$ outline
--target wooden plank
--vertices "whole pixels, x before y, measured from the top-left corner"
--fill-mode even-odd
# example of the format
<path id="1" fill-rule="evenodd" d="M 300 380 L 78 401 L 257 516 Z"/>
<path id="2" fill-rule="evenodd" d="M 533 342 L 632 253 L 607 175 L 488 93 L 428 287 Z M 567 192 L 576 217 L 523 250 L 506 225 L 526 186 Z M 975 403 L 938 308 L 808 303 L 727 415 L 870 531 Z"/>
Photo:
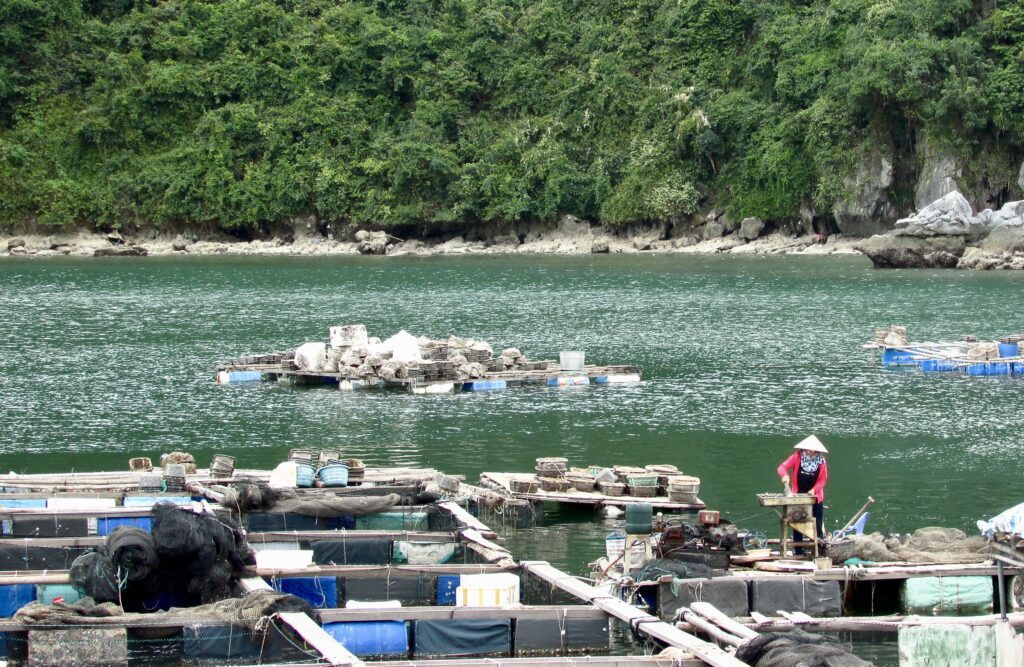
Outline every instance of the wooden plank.
<path id="1" fill-rule="evenodd" d="M 499 667 L 576 667 L 699 667 L 705 663 L 695 657 L 684 654 L 667 656 L 658 655 L 642 656 L 589 655 L 556 657 L 492 658 L 473 658 L 388 661 L 372 662 L 373 667 Z"/>
<path id="2" fill-rule="evenodd" d="M 246 536 L 248 543 L 275 542 L 286 542 L 320 540 L 341 540 L 357 538 L 373 538 L 406 541 L 438 543 L 446 543 L 460 541 L 458 535 L 451 532 L 427 531 L 381 530 L 353 530 L 340 529 L 336 530 L 250 532 Z"/>
<path id="3" fill-rule="evenodd" d="M 465 543 L 467 548 L 479 554 L 489 562 L 504 567 L 512 567 L 516 566 L 516 561 L 508 550 L 501 546 L 484 538 L 476 529 L 466 529 L 461 535 Z"/>
<path id="4" fill-rule="evenodd" d="M 325 609 L 319 611 L 321 622 L 362 621 L 378 621 L 391 620 L 402 621 L 425 620 L 480 619 L 546 619 L 556 621 L 567 619 L 591 619 L 610 618 L 608 613 L 589 605 L 569 605 L 529 606 L 518 605 L 505 607 L 476 607 L 430 606 L 393 608 Z"/>
<path id="5" fill-rule="evenodd" d="M 437 507 L 450 515 L 462 525 L 475 529 L 481 535 L 486 538 L 492 539 L 497 536 L 493 530 L 477 518 L 472 515 L 459 505 L 451 501 L 437 502 Z"/>
<path id="6" fill-rule="evenodd" d="M 329 664 L 337 666 L 362 667 L 365 663 L 346 649 L 318 625 L 306 614 L 293 612 L 286 612 L 276 615 L 282 622 L 290 627 L 309 645 L 318 651 Z"/>
<path id="7" fill-rule="evenodd" d="M 752 639 L 758 636 L 758 633 L 739 623 L 730 619 L 727 615 L 710 603 L 699 601 L 691 604 L 690 607 L 693 611 L 705 617 L 731 634 L 746 639 Z"/>
<path id="8" fill-rule="evenodd" d="M 686 650 L 713 667 L 746 667 L 745 663 L 740 661 L 717 646 L 686 633 L 636 608 L 604 591 L 599 590 L 561 571 L 542 561 L 527 561 L 522 563 L 524 570 L 577 597 L 591 603 L 627 623 L 638 632 L 674 647 Z"/>
<path id="9" fill-rule="evenodd" d="M 996 565 L 983 563 L 963 564 L 933 564 L 915 565 L 894 563 L 887 566 L 880 565 L 860 568 L 833 568 L 804 573 L 732 570 L 727 576 L 751 580 L 756 579 L 801 578 L 819 581 L 835 581 L 853 582 L 906 579 L 920 577 L 973 576 L 996 576 L 998 569 Z M 1017 574 L 1023 571 L 1019 568 L 1005 568 L 1008 574 Z"/>

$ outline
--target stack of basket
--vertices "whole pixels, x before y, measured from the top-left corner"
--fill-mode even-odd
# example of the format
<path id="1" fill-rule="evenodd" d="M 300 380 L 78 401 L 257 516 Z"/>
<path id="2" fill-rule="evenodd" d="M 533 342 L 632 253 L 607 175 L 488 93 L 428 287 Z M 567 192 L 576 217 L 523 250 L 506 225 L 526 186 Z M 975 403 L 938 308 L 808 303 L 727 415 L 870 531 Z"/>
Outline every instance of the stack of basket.
<path id="1" fill-rule="evenodd" d="M 630 495 L 638 497 L 655 497 L 658 493 L 658 475 L 649 473 L 633 473 L 626 476 L 628 491 Z"/>
<path id="2" fill-rule="evenodd" d="M 564 479 L 555 477 L 540 477 L 539 479 L 541 488 L 545 491 L 550 492 L 566 492 L 570 487 L 570 482 Z"/>
<path id="3" fill-rule="evenodd" d="M 163 480 L 160 474 L 144 473 L 139 475 L 139 488 L 140 492 L 149 493 L 159 492 L 163 490 Z"/>
<path id="4" fill-rule="evenodd" d="M 350 471 L 348 465 L 340 459 L 327 459 L 325 463 L 318 468 L 317 475 L 325 487 L 346 487 L 348 484 Z"/>
<path id="5" fill-rule="evenodd" d="M 288 459 L 296 465 L 296 486 L 302 488 L 307 488 L 312 487 L 315 475 L 315 467 L 313 463 L 313 454 L 312 450 L 304 449 L 291 449 Z"/>
<path id="6" fill-rule="evenodd" d="M 186 466 L 183 464 L 168 464 L 164 466 L 162 482 L 165 490 L 171 492 L 177 492 L 184 491 L 186 487 Z"/>
<path id="7" fill-rule="evenodd" d="M 565 476 L 568 459 L 561 457 L 543 457 L 536 459 L 536 476 L 543 478 L 562 478 Z"/>
<path id="8" fill-rule="evenodd" d="M 670 477 L 678 476 L 682 474 L 676 466 L 669 464 L 654 464 L 645 466 L 645 471 L 658 475 L 658 495 L 667 495 L 667 491 L 668 481 Z"/>
<path id="9" fill-rule="evenodd" d="M 358 459 L 342 459 L 342 462 L 348 466 L 348 486 L 359 486 L 363 483 L 365 472 L 365 466 L 362 460 Z"/>
<path id="10" fill-rule="evenodd" d="M 231 478 L 234 470 L 235 458 L 231 456 L 218 454 L 213 457 L 210 466 L 210 472 L 212 477 L 219 478 Z"/>
<path id="11" fill-rule="evenodd" d="M 668 478 L 667 491 L 668 499 L 672 502 L 690 504 L 696 503 L 700 486 L 700 482 L 699 478 L 685 475 L 678 475 Z"/>

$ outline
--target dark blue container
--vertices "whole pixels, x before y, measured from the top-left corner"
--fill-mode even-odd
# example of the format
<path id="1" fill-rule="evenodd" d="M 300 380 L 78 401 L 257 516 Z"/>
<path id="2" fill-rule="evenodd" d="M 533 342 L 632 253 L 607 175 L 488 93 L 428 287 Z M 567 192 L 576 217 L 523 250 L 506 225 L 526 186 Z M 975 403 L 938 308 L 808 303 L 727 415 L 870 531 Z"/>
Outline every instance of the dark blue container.
<path id="1" fill-rule="evenodd" d="M 17 584 L 0 586 L 0 617 L 8 618 L 13 616 L 19 609 L 36 599 L 36 586 L 33 584 Z"/>
<path id="2" fill-rule="evenodd" d="M 323 629 L 350 652 L 358 656 L 407 656 L 409 652 L 409 637 L 406 623 L 401 621 L 374 621 L 372 622 L 337 622 L 324 624 Z"/>
<path id="3" fill-rule="evenodd" d="M 456 602 L 456 589 L 460 586 L 461 579 L 461 575 L 439 575 L 437 583 L 436 604 L 439 606 L 454 606 Z"/>
<path id="4" fill-rule="evenodd" d="M 102 517 L 97 519 L 97 534 L 100 536 L 108 536 L 115 528 L 122 526 L 127 526 L 139 528 L 148 532 L 152 532 L 152 518 L 147 516 L 140 517 Z"/>
<path id="5" fill-rule="evenodd" d="M 295 577 L 278 579 L 273 581 L 274 588 L 282 592 L 294 595 L 310 603 L 313 607 L 318 609 L 337 608 L 337 579 L 333 577 Z"/>

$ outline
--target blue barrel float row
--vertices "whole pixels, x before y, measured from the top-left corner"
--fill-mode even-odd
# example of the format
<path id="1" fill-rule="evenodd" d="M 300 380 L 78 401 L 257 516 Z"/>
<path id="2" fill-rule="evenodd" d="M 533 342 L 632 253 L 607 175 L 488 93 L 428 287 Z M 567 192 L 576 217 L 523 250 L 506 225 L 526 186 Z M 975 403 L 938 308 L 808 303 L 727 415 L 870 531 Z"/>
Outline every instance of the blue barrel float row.
<path id="1" fill-rule="evenodd" d="M 934 356 L 925 346 L 917 346 L 910 348 L 884 348 L 882 355 L 882 364 L 887 367 L 896 366 L 915 366 L 926 372 L 951 372 L 962 373 L 972 376 L 1011 376 L 1024 377 L 1024 360 L 1017 343 L 998 343 L 999 358 L 984 360 L 972 360 L 966 357 L 951 358 Z"/>

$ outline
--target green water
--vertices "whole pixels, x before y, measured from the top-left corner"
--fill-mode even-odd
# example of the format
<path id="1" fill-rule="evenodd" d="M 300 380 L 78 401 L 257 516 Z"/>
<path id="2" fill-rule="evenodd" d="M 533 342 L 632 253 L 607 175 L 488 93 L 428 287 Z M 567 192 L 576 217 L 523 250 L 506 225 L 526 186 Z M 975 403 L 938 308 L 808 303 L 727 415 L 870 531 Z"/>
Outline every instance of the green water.
<path id="1" fill-rule="evenodd" d="M 763 529 L 771 527 L 753 494 L 780 488 L 774 470 L 797 440 L 814 431 L 831 447 L 828 524 L 841 523 L 871 495 L 877 500 L 869 526 L 902 531 L 937 523 L 965 528 L 1021 500 L 1024 381 L 887 370 L 859 347 L 880 324 L 905 323 L 914 339 L 951 338 L 970 332 L 987 338 L 1024 329 L 1024 274 L 1012 273 L 872 270 L 863 258 L 503 257 L 404 259 L 332 258 L 155 258 L 106 261 L 5 261 L 0 264 L 0 310 L 5 332 L 0 341 L 0 445 L 4 470 L 33 471 L 120 469 L 129 457 L 185 449 L 205 463 L 214 452 L 236 455 L 240 466 L 273 466 L 292 446 L 332 447 L 376 465 L 431 466 L 475 480 L 481 471 L 530 470 L 537 456 L 564 455 L 573 465 L 671 463 L 703 480 L 702 499 L 725 515 Z M 569 389 L 523 388 L 497 393 L 427 396 L 280 387 L 272 384 L 221 386 L 212 381 L 217 363 L 244 353 L 268 351 L 326 337 L 328 325 L 360 321 L 382 338 L 400 329 L 437 337 L 453 333 L 486 339 L 498 348 L 516 345 L 532 358 L 556 358 L 560 349 L 583 349 L 591 362 L 639 364 L 645 377 L 640 385 Z M 569 516 L 567 527 L 546 528 L 542 539 L 516 539 L 522 557 L 542 556 L 574 569 L 601 554 L 587 522 Z"/>
<path id="2" fill-rule="evenodd" d="M 933 375 L 882 369 L 872 355 L 858 348 L 880 324 L 905 323 L 914 339 L 952 338 L 968 332 L 988 337 L 1024 330 L 1024 274 L 939 271 L 875 271 L 861 258 L 711 258 L 601 256 L 576 258 L 508 257 L 407 259 L 203 258 L 0 261 L 0 369 L 0 450 L 5 471 L 123 470 L 129 457 L 185 449 L 204 464 L 214 452 L 235 455 L 240 466 L 273 466 L 295 446 L 338 448 L 373 465 L 431 466 L 475 480 L 481 471 L 531 470 L 536 456 L 564 455 L 573 465 L 671 463 L 703 480 L 702 499 L 731 519 L 768 532 L 773 527 L 753 494 L 780 490 L 774 468 L 808 432 L 817 433 L 831 449 L 827 523 L 840 524 L 871 495 L 877 500 L 868 526 L 900 532 L 935 523 L 965 528 L 1021 500 L 1024 380 Z M 564 389 L 526 388 L 497 393 L 425 396 L 279 387 L 273 384 L 221 386 L 212 382 L 216 364 L 232 357 L 326 339 L 328 325 L 361 321 L 382 338 L 402 328 L 435 337 L 456 333 L 520 348 L 532 358 L 556 358 L 560 349 L 583 349 L 589 362 L 639 364 L 645 377 L 641 385 Z M 578 573 L 603 552 L 603 535 L 617 523 L 570 512 L 541 528 L 509 536 L 517 557 L 546 559 Z"/>

